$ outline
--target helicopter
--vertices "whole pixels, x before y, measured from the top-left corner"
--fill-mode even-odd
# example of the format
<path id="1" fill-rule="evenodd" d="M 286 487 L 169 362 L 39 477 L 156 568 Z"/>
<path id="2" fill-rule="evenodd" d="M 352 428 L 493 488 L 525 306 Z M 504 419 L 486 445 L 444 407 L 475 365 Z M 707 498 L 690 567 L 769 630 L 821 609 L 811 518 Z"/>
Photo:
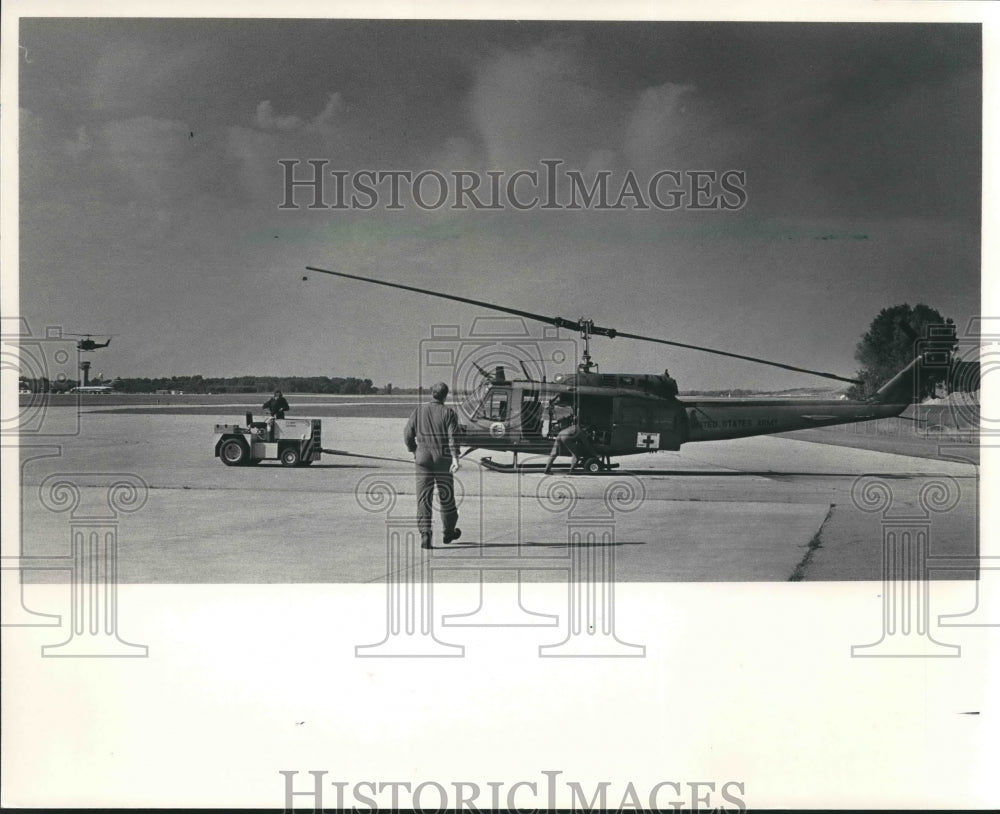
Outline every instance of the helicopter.
<path id="1" fill-rule="evenodd" d="M 86 337 L 78 341 L 77 346 L 78 351 L 86 352 L 93 351 L 100 348 L 104 348 L 109 346 L 113 337 L 118 334 L 105 334 L 108 338 L 105 343 L 98 343 L 92 339 L 92 334 L 86 334 L 70 333 L 69 336 Z"/>
<path id="2" fill-rule="evenodd" d="M 352 274 L 308 266 L 306 270 L 464 303 L 579 332 L 585 347 L 575 373 L 555 375 L 551 381 L 535 378 L 522 360 L 523 378 L 509 378 L 503 365 L 488 371 L 472 361 L 481 378 L 459 405 L 463 457 L 476 449 L 513 453 L 513 464 L 503 464 L 484 457 L 479 463 L 497 472 L 518 470 L 518 454 L 548 455 L 561 428 L 574 423 L 585 430 L 589 442 L 583 464 L 584 472 L 595 473 L 619 467 L 611 458 L 663 450 L 678 451 L 682 444 L 749 437 L 899 416 L 915 401 L 919 383 L 944 381 L 948 375 L 957 341 L 954 323 L 928 327 L 925 338 L 917 340 L 915 358 L 864 400 L 679 398 L 676 382 L 667 374 L 631 373 L 602 373 L 590 353 L 591 336 L 619 337 L 702 351 L 859 385 L 861 380 L 731 352 L 602 327 L 590 320 L 553 317 L 450 294 Z"/>

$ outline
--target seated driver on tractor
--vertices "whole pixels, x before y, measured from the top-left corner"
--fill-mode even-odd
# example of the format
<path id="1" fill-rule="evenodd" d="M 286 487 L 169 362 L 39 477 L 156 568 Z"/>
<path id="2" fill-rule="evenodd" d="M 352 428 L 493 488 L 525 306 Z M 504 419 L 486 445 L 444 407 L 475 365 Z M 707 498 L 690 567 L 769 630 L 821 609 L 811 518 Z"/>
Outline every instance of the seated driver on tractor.
<path id="1" fill-rule="evenodd" d="M 263 409 L 269 412 L 270 416 L 267 421 L 267 440 L 274 441 L 274 423 L 275 419 L 283 419 L 290 406 L 280 390 L 275 390 L 273 397 L 263 404 Z"/>

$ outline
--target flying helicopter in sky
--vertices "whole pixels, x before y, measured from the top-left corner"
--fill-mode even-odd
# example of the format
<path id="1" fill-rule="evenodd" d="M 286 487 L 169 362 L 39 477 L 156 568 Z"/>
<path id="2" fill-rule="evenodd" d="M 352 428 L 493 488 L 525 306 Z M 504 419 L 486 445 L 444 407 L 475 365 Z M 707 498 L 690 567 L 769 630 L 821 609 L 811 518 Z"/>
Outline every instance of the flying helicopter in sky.
<path id="1" fill-rule="evenodd" d="M 113 337 L 118 334 L 103 334 L 98 336 L 107 336 L 107 341 L 103 343 L 96 342 L 92 337 L 92 334 L 68 333 L 69 336 L 85 337 L 78 341 L 77 346 L 78 351 L 89 352 L 100 348 L 104 348 L 109 346 Z"/>
<path id="2" fill-rule="evenodd" d="M 664 450 L 678 451 L 682 444 L 739 438 L 898 416 L 915 401 L 921 383 L 946 380 L 956 342 L 955 324 L 928 326 L 927 335 L 915 343 L 915 359 L 864 400 L 831 399 L 719 398 L 679 398 L 676 382 L 666 373 L 602 373 L 590 353 L 591 336 L 619 337 L 706 352 L 859 385 L 860 380 L 727 351 L 601 327 L 588 320 L 553 317 L 436 291 L 309 266 L 308 271 L 389 287 L 467 304 L 579 332 L 585 347 L 575 373 L 557 374 L 550 381 L 532 376 L 530 366 L 520 362 L 524 378 L 510 378 L 502 365 L 489 370 L 471 361 L 481 377 L 459 405 L 464 455 L 477 449 L 514 453 L 510 466 L 485 458 L 480 462 L 488 468 L 501 471 L 517 469 L 519 454 L 547 455 L 560 429 L 574 422 L 584 429 L 590 441 L 588 456 L 583 461 L 584 471 L 595 473 L 613 467 L 612 457 Z"/>

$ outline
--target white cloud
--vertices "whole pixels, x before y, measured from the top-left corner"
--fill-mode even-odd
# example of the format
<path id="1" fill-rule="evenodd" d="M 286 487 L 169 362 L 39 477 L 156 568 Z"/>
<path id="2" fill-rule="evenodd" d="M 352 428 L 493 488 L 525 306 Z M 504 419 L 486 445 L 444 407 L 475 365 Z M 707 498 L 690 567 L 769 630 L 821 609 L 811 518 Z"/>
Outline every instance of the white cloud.
<path id="1" fill-rule="evenodd" d="M 311 120 L 298 115 L 277 113 L 270 101 L 265 100 L 257 105 L 253 126 L 234 125 L 227 129 L 224 149 L 226 158 L 235 163 L 243 192 L 254 199 L 268 202 L 268 207 L 281 203 L 283 191 L 283 170 L 277 162 L 281 159 L 296 159 L 303 161 L 315 157 L 330 158 L 342 155 L 345 146 L 350 140 L 346 132 L 348 123 L 344 116 L 346 107 L 339 92 L 329 93 L 322 108 Z M 310 171 L 308 166 L 298 174 Z"/>
<path id="2" fill-rule="evenodd" d="M 255 123 L 258 128 L 265 131 L 279 131 L 290 132 L 304 129 L 313 132 L 326 132 L 336 123 L 339 114 L 344 107 L 343 100 L 339 92 L 329 93 L 323 109 L 312 119 L 307 121 L 297 115 L 291 114 L 278 114 L 269 100 L 262 101 L 257 106 L 255 118 Z"/>
<path id="3" fill-rule="evenodd" d="M 615 137 L 620 104 L 589 81 L 586 69 L 568 46 L 559 44 L 503 53 L 487 61 L 480 70 L 470 98 L 471 113 L 490 166 L 509 169 L 534 165 L 542 158 L 560 158 L 578 164 L 595 149 L 606 148 Z"/>
<path id="4" fill-rule="evenodd" d="M 344 108 L 343 98 L 339 92 L 329 94 L 327 102 L 325 106 L 315 118 L 309 122 L 308 128 L 321 132 L 327 130 L 337 122 L 338 116 Z"/>
<path id="5" fill-rule="evenodd" d="M 282 157 L 278 138 L 274 132 L 267 132 L 240 126 L 235 126 L 228 129 L 225 148 L 227 157 L 235 162 L 243 191 L 255 199 L 264 199 L 280 195 L 280 177 L 276 173 L 280 168 L 276 161 Z M 296 157 L 296 151 L 290 149 L 289 156 Z"/>
<path id="6" fill-rule="evenodd" d="M 705 119 L 694 85 L 669 82 L 636 90 L 617 86 L 591 74 L 585 56 L 572 41 L 560 41 L 523 50 L 504 52 L 486 61 L 479 70 L 470 98 L 470 112 L 490 166 L 507 169 L 531 167 L 544 158 L 563 158 L 567 166 L 597 169 L 620 169 L 624 158 L 631 170 L 650 172 L 679 160 L 679 154 L 699 138 L 698 133 L 704 129 Z"/>
<path id="7" fill-rule="evenodd" d="M 302 119 L 294 115 L 280 115 L 276 114 L 270 101 L 264 100 L 257 106 L 255 122 L 260 129 L 270 131 L 274 130 L 289 131 L 301 128 L 303 124 Z"/>

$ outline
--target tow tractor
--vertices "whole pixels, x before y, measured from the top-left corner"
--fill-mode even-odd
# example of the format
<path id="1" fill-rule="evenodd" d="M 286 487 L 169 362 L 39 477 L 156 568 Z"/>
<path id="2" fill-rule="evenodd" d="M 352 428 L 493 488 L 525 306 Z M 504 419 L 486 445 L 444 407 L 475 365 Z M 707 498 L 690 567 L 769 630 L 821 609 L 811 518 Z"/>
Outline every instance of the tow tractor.
<path id="1" fill-rule="evenodd" d="M 215 454 L 226 466 L 257 465 L 263 460 L 279 460 L 283 466 L 308 466 L 322 457 L 321 419 L 311 418 L 289 418 L 254 421 L 251 412 L 245 415 L 245 424 L 216 424 L 214 430 L 218 437 L 215 447 Z"/>

